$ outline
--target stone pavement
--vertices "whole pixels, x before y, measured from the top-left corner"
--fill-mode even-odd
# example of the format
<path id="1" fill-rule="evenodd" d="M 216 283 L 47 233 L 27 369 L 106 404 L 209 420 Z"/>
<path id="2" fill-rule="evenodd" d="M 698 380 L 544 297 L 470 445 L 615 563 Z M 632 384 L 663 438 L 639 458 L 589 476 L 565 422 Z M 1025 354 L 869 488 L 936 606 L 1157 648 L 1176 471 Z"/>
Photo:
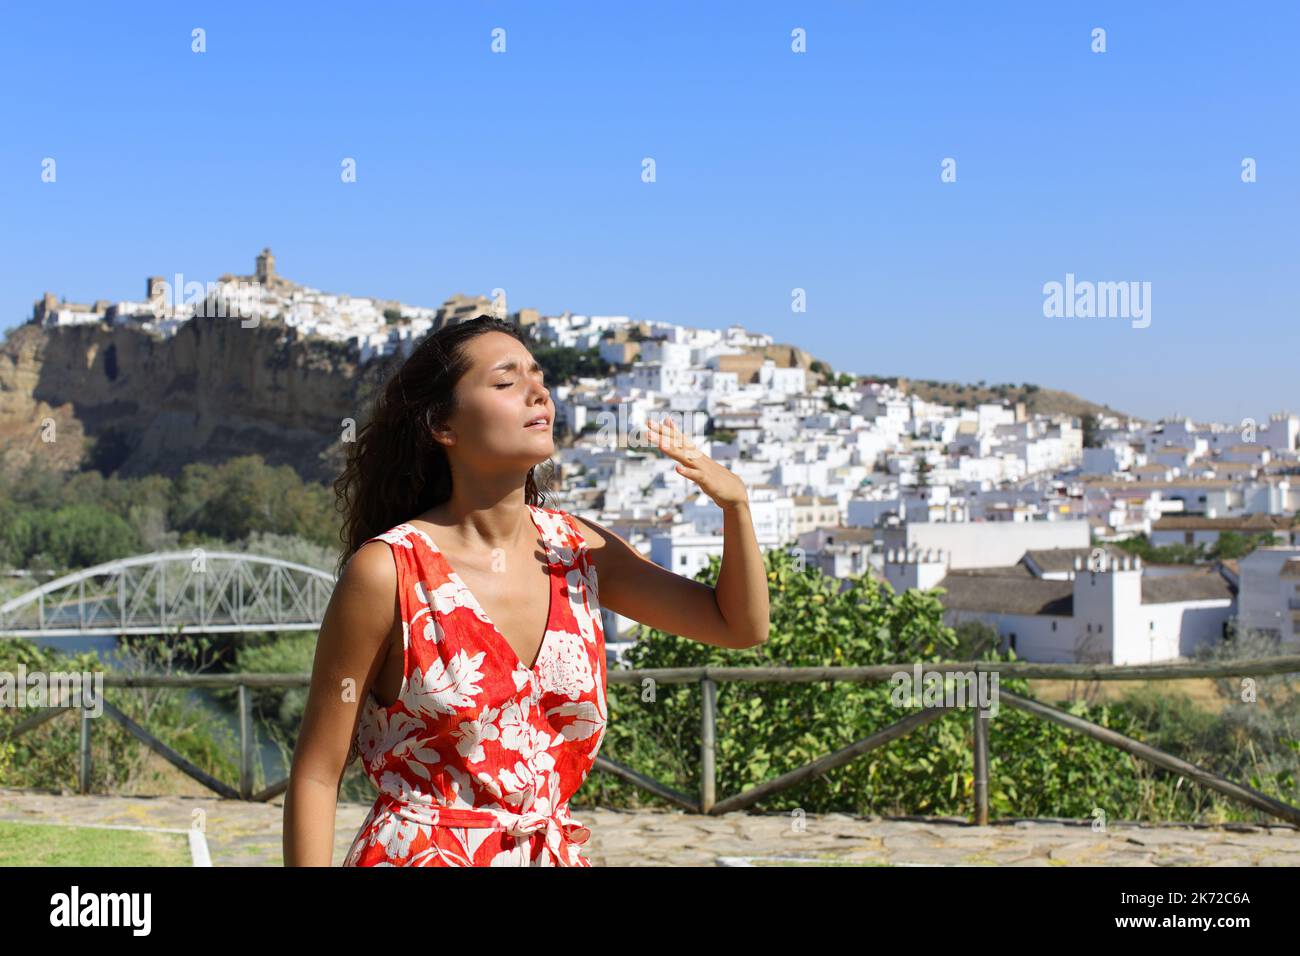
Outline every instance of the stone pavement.
<path id="1" fill-rule="evenodd" d="M 1111 823 L 1107 832 L 1093 832 L 1088 821 L 1040 820 L 1003 821 L 982 828 L 952 817 L 908 818 L 854 817 L 846 814 L 811 814 L 797 821 L 789 814 L 731 813 L 713 817 L 675 811 L 590 809 L 571 804 L 571 816 L 594 831 L 583 853 L 596 866 L 679 866 L 752 865 L 756 859 L 824 859 L 851 865 L 924 865 L 1105 866 L 1300 865 L 1300 829 L 1287 824 L 1206 826 Z M 94 796 L 0 788 L 0 820 L 127 824 L 182 828 L 191 826 L 197 810 L 202 810 L 213 866 L 281 866 L 283 797 L 265 804 L 198 796 L 130 797 Z M 337 812 L 334 863 L 339 866 L 370 805 L 344 803 Z"/>

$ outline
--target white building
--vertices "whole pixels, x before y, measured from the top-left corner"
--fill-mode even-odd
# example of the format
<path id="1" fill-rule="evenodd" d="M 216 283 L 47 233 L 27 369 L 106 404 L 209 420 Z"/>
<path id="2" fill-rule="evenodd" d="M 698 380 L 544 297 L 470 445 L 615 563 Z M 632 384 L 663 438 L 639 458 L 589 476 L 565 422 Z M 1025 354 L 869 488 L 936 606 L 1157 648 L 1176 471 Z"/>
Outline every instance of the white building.
<path id="1" fill-rule="evenodd" d="M 1012 565 L 1019 561 L 1026 551 L 1056 548 L 1088 548 L 1091 542 L 1090 525 L 1086 520 L 1060 520 L 1055 521 L 997 522 L 935 522 L 909 523 L 901 528 L 885 528 L 882 536 L 884 548 L 905 551 L 932 549 L 941 550 L 951 557 L 947 565 L 952 569 L 982 568 Z"/>
<path id="2" fill-rule="evenodd" d="M 1151 543 L 1156 546 L 1179 545 L 1210 547 L 1217 543 L 1222 532 L 1232 532 L 1243 536 L 1268 535 L 1279 545 L 1300 546 L 1300 521 L 1291 516 L 1260 514 L 1256 513 L 1238 517 L 1208 517 L 1200 515 L 1170 515 L 1162 517 L 1154 523 L 1151 533 Z"/>
<path id="3" fill-rule="evenodd" d="M 1068 579 L 1042 570 L 1060 563 L 1040 553 L 1007 567 L 961 570 L 945 570 L 940 552 L 889 552 L 886 563 L 886 579 L 944 588 L 945 623 L 955 627 L 966 621 L 981 621 L 995 629 L 1002 638 L 1002 649 L 1012 648 L 1020 659 L 1039 662 L 1092 662 L 1120 665 L 1167 661 L 1191 656 L 1199 646 L 1222 639 L 1237 602 L 1231 584 L 1217 569 L 1195 570 L 1185 574 L 1146 576 L 1140 560 L 1095 549 L 1070 549 L 1072 564 Z"/>
<path id="4" fill-rule="evenodd" d="M 1265 632 L 1288 644 L 1300 643 L 1300 546 L 1258 548 L 1238 561 L 1239 577 L 1239 600 L 1238 625 L 1240 629 Z"/>

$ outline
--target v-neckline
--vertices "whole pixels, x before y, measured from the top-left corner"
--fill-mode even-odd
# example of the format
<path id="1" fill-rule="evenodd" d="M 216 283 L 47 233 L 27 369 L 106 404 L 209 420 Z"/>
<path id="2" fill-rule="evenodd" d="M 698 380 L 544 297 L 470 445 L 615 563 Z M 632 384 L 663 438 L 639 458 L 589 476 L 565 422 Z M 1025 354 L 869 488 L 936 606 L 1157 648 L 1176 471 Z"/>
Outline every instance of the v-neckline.
<path id="1" fill-rule="evenodd" d="M 446 568 L 447 576 L 463 591 L 479 618 L 490 626 L 492 634 L 514 661 L 516 668 L 535 673 L 547 644 L 554 611 L 554 594 L 553 565 L 550 559 L 550 540 L 536 518 L 534 505 L 528 504 L 529 518 L 546 546 L 547 579 L 548 587 L 548 604 L 542 639 L 538 646 L 535 658 L 531 666 L 524 664 L 504 634 L 483 608 L 477 597 L 456 571 L 445 554 L 436 544 L 427 532 L 422 535 L 433 551 L 441 560 Z"/>

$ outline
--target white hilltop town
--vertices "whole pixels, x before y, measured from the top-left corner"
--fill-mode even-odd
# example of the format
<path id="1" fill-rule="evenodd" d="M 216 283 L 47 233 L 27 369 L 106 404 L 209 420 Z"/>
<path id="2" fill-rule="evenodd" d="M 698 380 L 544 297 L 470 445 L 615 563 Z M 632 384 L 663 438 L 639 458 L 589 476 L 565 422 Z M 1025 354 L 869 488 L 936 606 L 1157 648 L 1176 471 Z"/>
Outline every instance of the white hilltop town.
<path id="1" fill-rule="evenodd" d="M 553 387 L 558 429 L 573 437 L 556 455 L 563 467 L 562 506 L 606 524 L 661 566 L 691 577 L 722 551 L 722 514 L 665 456 L 610 439 L 651 416 L 679 415 L 705 452 L 745 479 L 760 545 L 794 550 L 808 563 L 843 581 L 866 572 L 901 588 L 941 588 L 947 623 L 986 622 L 1025 661 L 1130 664 L 1184 659 L 1236 629 L 1263 632 L 1292 653 L 1300 651 L 1300 417 L 1286 411 L 1232 425 L 1177 419 L 1145 423 L 1108 414 L 1095 415 L 1087 448 L 1079 417 L 1027 413 L 1024 402 L 957 406 L 924 401 L 899 380 L 809 375 L 810 368 L 762 355 L 773 339 L 735 325 L 720 331 L 615 316 L 545 315 L 529 308 L 506 314 L 504 300 L 454 295 L 437 309 L 324 292 L 278 277 L 270 249 L 264 249 L 251 276 L 224 275 L 212 286 L 185 283 L 185 294 L 159 277 L 148 277 L 144 302 L 59 303 L 49 292 L 35 306 L 32 320 L 48 327 L 104 322 L 172 335 L 216 288 L 225 297 L 252 289 L 241 313 L 269 317 L 302 334 L 355 344 L 362 359 L 407 354 L 428 331 L 486 313 L 507 316 L 547 345 L 597 351 L 618 370 L 610 377 L 585 377 Z M 1122 541 L 1144 535 L 1154 547 L 1185 552 L 1180 563 L 1147 563 L 1119 548 Z M 633 622 L 605 609 L 606 635 L 616 657 Z"/>

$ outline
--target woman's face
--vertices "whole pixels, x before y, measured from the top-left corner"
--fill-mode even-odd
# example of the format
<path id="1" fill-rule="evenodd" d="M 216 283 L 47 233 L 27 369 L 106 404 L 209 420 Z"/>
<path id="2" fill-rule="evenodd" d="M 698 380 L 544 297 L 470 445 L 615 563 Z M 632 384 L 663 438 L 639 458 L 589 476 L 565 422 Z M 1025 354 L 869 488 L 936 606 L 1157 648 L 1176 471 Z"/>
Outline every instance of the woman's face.
<path id="1" fill-rule="evenodd" d="M 481 470 L 490 470 L 503 464 L 517 465 L 525 470 L 552 456 L 555 451 L 553 435 L 555 409 L 548 390 L 543 383 L 543 372 L 523 343 L 503 332 L 488 332 L 471 338 L 465 347 L 471 365 L 456 385 L 456 410 L 446 423 L 453 441 L 445 442 L 449 455 L 459 457 Z M 545 418 L 544 424 L 528 426 L 529 421 Z"/>

